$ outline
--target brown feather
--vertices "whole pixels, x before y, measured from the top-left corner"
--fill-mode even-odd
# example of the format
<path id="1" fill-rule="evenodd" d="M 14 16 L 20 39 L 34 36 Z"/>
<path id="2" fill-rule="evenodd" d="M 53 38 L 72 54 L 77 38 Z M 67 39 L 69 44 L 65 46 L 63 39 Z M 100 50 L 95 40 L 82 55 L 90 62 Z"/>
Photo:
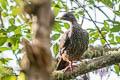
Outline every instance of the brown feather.
<path id="1" fill-rule="evenodd" d="M 79 26 L 73 14 L 69 13 L 66 14 L 69 15 L 69 16 L 63 16 L 64 19 L 68 20 L 72 20 L 72 25 L 69 30 L 64 33 L 61 39 L 60 44 L 60 54 L 62 58 L 61 60 L 61 65 L 60 62 L 58 66 L 62 65 L 64 66 L 62 63 L 63 63 L 62 59 L 63 60 L 69 63 L 71 62 L 69 61 L 78 61 L 82 60 L 80 59 L 84 52 L 87 50 L 88 46 L 89 39 L 88 32 L 80 27 Z M 63 68 L 62 66 L 60 69 Z M 68 17 L 70 16 L 70 18 Z"/>

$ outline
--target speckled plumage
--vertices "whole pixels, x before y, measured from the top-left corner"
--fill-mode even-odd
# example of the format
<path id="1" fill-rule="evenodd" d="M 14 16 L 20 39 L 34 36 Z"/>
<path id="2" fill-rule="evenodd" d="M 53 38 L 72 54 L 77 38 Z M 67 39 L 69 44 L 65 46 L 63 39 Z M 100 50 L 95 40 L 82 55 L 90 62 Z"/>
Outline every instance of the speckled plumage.
<path id="1" fill-rule="evenodd" d="M 87 50 L 88 46 L 89 39 L 88 32 L 80 27 L 79 26 L 75 18 L 76 17 L 74 17 L 73 16 L 72 25 L 69 30 L 64 33 L 61 39 L 60 44 L 60 53 L 62 59 L 64 59 L 60 61 L 67 61 L 65 62 L 74 61 L 80 61 L 80 59 L 84 52 Z M 57 70 L 58 70 L 62 69 L 59 67 L 65 64 L 58 64 L 58 66 Z"/>

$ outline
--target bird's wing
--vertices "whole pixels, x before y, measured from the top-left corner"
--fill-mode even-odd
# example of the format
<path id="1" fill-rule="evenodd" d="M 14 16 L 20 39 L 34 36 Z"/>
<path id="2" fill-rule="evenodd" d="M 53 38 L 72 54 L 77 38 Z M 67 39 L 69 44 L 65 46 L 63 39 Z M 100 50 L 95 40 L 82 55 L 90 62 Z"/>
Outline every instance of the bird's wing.
<path id="1" fill-rule="evenodd" d="M 60 41 L 60 53 L 61 55 L 70 43 L 70 40 L 69 35 L 70 31 L 68 31 L 64 33 Z"/>
<path id="2" fill-rule="evenodd" d="M 85 30 L 83 30 L 83 32 L 87 41 L 89 42 L 89 35 L 87 31 Z"/>

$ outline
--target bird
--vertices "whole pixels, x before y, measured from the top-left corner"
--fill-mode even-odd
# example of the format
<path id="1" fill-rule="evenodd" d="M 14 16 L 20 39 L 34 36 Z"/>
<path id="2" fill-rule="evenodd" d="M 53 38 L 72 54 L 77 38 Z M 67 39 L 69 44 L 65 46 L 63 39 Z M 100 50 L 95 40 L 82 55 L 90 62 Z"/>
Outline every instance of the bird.
<path id="1" fill-rule="evenodd" d="M 67 69 L 70 69 L 72 73 L 72 62 L 75 61 L 81 61 L 81 57 L 88 48 L 89 39 L 89 35 L 88 32 L 80 27 L 73 13 L 72 12 L 68 12 L 64 14 L 61 18 L 63 20 L 64 20 L 68 21 L 72 24 L 70 28 L 65 32 L 64 33 L 60 41 L 60 55 L 56 70 L 60 70 L 64 69 L 64 71 L 65 73 Z"/>

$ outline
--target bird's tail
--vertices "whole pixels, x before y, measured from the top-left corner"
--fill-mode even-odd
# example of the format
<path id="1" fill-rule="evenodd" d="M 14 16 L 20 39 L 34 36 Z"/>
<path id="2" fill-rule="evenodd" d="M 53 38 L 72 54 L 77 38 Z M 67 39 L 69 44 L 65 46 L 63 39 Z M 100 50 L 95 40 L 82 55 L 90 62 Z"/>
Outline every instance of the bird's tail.
<path id="1" fill-rule="evenodd" d="M 56 70 L 61 70 L 65 68 L 69 63 L 65 61 L 61 58 L 60 58 L 59 62 L 58 62 Z"/>

